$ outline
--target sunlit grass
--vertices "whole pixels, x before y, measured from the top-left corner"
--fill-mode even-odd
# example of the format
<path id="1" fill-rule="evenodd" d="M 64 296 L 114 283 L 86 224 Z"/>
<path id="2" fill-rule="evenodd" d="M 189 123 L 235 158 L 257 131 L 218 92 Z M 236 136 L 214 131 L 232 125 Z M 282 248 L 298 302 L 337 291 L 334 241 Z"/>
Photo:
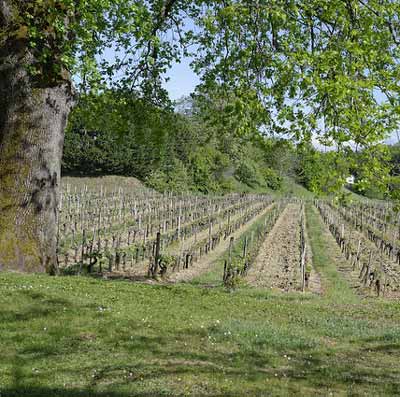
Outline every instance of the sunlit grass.
<path id="1" fill-rule="evenodd" d="M 201 288 L 190 285 L 149 285 L 120 281 L 108 282 L 80 277 L 55 277 L 2 274 L 0 278 L 1 305 L 0 321 L 0 389 L 3 396 L 63 396 L 242 395 L 244 389 L 251 395 L 283 395 L 293 392 L 308 395 L 348 394 L 397 395 L 400 389 L 400 369 L 398 365 L 400 343 L 399 304 L 380 301 L 351 301 L 322 298 L 308 294 L 280 294 L 257 289 L 243 288 L 230 293 L 221 288 Z"/>

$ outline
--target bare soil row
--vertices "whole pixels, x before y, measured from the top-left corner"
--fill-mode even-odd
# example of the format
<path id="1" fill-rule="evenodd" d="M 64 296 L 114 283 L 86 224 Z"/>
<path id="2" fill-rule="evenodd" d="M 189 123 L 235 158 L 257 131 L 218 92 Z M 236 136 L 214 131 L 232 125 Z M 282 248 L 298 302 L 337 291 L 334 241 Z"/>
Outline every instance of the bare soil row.
<path id="1" fill-rule="evenodd" d="M 288 204 L 273 228 L 264 241 L 254 264 L 249 270 L 247 277 L 248 283 L 254 286 L 259 287 L 275 288 L 283 291 L 300 291 L 302 286 L 300 240 L 301 214 L 302 208 L 300 202 Z M 310 245 L 307 243 L 306 262 L 306 289 L 314 292 L 319 293 L 321 289 L 319 276 L 312 267 L 311 259 L 312 255 Z"/>

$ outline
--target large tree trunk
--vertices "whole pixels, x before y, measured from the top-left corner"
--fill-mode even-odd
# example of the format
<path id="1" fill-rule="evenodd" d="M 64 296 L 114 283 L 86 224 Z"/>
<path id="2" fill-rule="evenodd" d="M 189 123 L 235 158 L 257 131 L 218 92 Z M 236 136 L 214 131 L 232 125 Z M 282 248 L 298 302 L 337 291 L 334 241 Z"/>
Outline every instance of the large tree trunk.
<path id="1" fill-rule="evenodd" d="M 0 270 L 16 270 L 26 272 L 44 272 L 55 273 L 57 269 L 56 253 L 57 239 L 57 209 L 59 198 L 60 170 L 64 131 L 71 104 L 71 85 L 66 81 L 46 84 L 31 75 L 26 68 L 34 63 L 25 42 L 21 40 L 9 40 L 0 47 Z"/>

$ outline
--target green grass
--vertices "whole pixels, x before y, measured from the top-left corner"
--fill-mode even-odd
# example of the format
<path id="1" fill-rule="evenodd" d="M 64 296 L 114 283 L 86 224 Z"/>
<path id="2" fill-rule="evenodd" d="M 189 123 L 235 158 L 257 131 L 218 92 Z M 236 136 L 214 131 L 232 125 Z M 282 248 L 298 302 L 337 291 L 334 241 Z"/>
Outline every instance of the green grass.
<path id="1" fill-rule="evenodd" d="M 348 284 L 338 271 L 336 267 L 338 263 L 334 263 L 327 248 L 329 244 L 323 234 L 323 226 L 317 210 L 311 203 L 307 203 L 306 208 L 306 216 L 307 228 L 313 255 L 313 265 L 322 277 L 326 298 L 336 301 L 346 301 L 350 302 L 360 300 L 350 288 Z M 335 244 L 333 238 L 331 246 Z M 343 257 L 342 261 L 346 261 Z"/>
<path id="2" fill-rule="evenodd" d="M 399 305 L 382 301 L 340 300 L 297 294 L 279 294 L 245 287 L 230 294 L 221 288 L 201 288 L 190 285 L 149 285 L 120 281 L 111 282 L 81 277 L 55 277 L 3 273 L 0 277 L 0 352 L 0 396 L 57 396 L 242 396 L 244 391 L 249 395 L 338 395 L 398 395 L 400 391 L 400 342 Z"/>
<path id="3" fill-rule="evenodd" d="M 295 182 L 293 178 L 289 177 L 283 177 L 282 185 L 279 191 L 275 194 L 279 197 L 289 196 L 292 197 L 297 197 L 303 199 L 312 199 L 316 196 L 311 192 L 301 185 Z"/>
<path id="4" fill-rule="evenodd" d="M 287 294 L 246 287 L 230 292 L 219 286 L 211 288 L 192 284 L 164 285 L 102 280 L 85 277 L 55 277 L 0 272 L 0 397 L 44 397 L 55 396 L 78 397 L 183 396 L 387 396 L 400 394 L 400 304 L 396 302 L 361 297 L 353 293 L 336 268 L 327 248 L 328 241 L 316 211 L 309 206 L 307 210 L 307 224 L 314 257 L 314 264 L 324 282 L 325 296 L 296 293 Z"/>
<path id="5" fill-rule="evenodd" d="M 363 196 L 345 187 L 343 187 L 341 191 L 348 195 L 349 195 L 350 198 L 352 202 L 360 202 L 364 203 L 371 202 L 372 200 L 365 196 Z"/>

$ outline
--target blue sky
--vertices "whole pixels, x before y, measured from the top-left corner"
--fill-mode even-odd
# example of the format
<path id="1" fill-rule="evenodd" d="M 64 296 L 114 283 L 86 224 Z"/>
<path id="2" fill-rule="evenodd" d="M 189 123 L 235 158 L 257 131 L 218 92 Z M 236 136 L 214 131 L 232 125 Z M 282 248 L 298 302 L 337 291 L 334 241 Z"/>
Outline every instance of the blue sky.
<path id="1" fill-rule="evenodd" d="M 170 80 L 164 84 L 165 87 L 168 91 L 171 99 L 175 100 L 188 95 L 193 92 L 196 86 L 199 82 L 198 76 L 191 70 L 190 65 L 190 58 L 183 58 L 181 63 L 174 63 L 172 67 L 166 75 Z"/>

